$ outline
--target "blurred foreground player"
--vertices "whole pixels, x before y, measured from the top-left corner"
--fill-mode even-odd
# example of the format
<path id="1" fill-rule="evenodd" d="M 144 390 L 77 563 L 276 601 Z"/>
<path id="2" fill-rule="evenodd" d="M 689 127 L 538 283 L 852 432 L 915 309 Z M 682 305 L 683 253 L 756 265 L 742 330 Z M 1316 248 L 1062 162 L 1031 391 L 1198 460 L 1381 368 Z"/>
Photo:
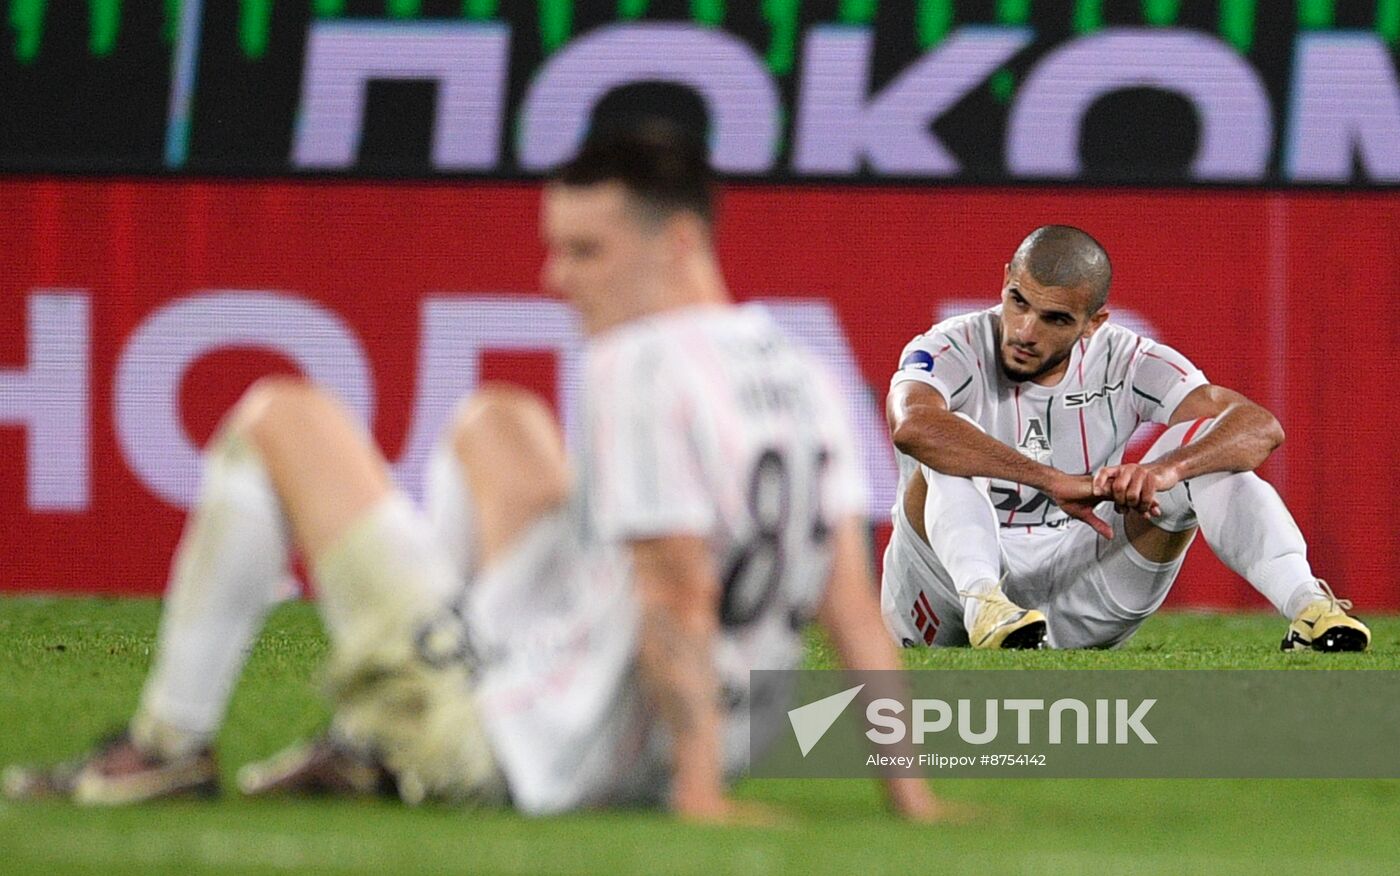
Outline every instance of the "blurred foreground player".
<path id="1" fill-rule="evenodd" d="M 1304 539 L 1275 489 L 1253 473 L 1283 440 L 1282 428 L 1269 412 L 1237 392 L 1213 384 L 1179 352 L 1105 321 L 1111 271 L 1107 253 L 1088 233 L 1066 226 L 1045 226 L 1026 237 L 1005 269 L 1001 306 L 941 322 L 906 345 L 888 397 L 887 411 L 901 471 L 892 537 L 885 555 L 882 606 L 887 625 L 897 641 L 910 645 L 971 645 L 978 648 L 1111 647 L 1123 644 L 1165 599 L 1198 528 L 1220 560 L 1251 583 L 1290 621 L 1283 650 L 1362 651 L 1371 634 L 1310 570 Z M 1124 448 L 1144 420 L 1168 426 L 1139 464 L 1121 464 Z"/>
<path id="2" fill-rule="evenodd" d="M 432 462 L 426 517 L 392 486 L 383 457 L 337 402 L 312 386 L 285 380 L 260 382 L 238 403 L 209 447 L 203 490 L 177 551 L 153 670 L 128 731 L 80 762 L 49 770 L 12 769 L 5 782 L 12 797 L 69 796 L 83 803 L 120 804 L 218 788 L 211 747 L 237 676 L 296 547 L 308 558 L 333 650 L 327 674 L 335 715 L 328 735 L 240 773 L 245 792 L 396 792 L 408 801 L 507 802 L 535 815 L 616 803 L 664 802 L 684 818 L 724 822 L 752 817 L 725 790 L 749 762 L 749 669 L 798 667 L 805 621 L 819 619 L 848 667 L 897 669 L 897 653 L 883 634 L 863 533 L 865 495 L 840 397 L 811 358 L 792 347 L 760 309 L 732 306 L 712 250 L 709 175 L 702 149 L 663 126 L 593 138 L 543 194 L 544 285 L 575 303 L 589 338 L 583 446 L 571 472 L 558 428 L 545 405 L 524 392 L 491 387 L 464 403 Z M 890 805 L 906 818 L 933 819 L 940 811 L 922 781 L 887 780 Z"/>

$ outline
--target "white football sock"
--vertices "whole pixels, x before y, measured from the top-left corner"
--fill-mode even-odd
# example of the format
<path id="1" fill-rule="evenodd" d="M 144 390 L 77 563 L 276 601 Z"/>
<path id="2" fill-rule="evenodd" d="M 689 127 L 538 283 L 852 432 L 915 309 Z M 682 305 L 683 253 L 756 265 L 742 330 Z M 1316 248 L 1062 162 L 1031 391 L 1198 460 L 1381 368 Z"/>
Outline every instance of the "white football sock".
<path id="1" fill-rule="evenodd" d="M 439 696 L 445 684 L 453 690 L 450 710 L 432 709 L 429 716 L 453 715 L 459 706 L 468 712 L 453 720 L 457 730 L 470 734 L 475 707 L 457 691 L 466 689 L 468 666 L 475 650 L 467 621 L 462 582 L 450 560 L 430 531 L 425 517 L 402 493 L 391 492 L 365 510 L 312 563 L 318 607 L 333 645 L 325 675 L 325 688 L 334 703 L 333 734 L 351 745 L 374 749 L 393 770 L 403 775 L 401 758 L 424 744 L 426 702 L 445 703 Z M 422 672 L 425 663 L 442 669 L 455 668 L 461 675 Z M 387 703 L 404 703 L 396 708 L 386 708 Z M 450 735 L 432 737 L 437 740 L 456 738 Z"/>
<path id="2" fill-rule="evenodd" d="M 1193 479 L 1188 486 L 1204 538 L 1223 563 L 1246 579 L 1285 616 L 1291 619 L 1313 600 L 1325 597 L 1306 558 L 1307 546 L 1294 520 L 1275 489 L 1253 472 L 1212 474 Z"/>
<path id="3" fill-rule="evenodd" d="M 311 563 L 318 608 L 333 645 L 332 664 L 347 653 L 355 660 L 372 651 L 392 651 L 402 646 L 402 631 L 411 625 L 457 603 L 462 593 L 461 581 L 445 550 L 437 543 L 424 516 L 401 492 L 393 491 L 372 505 L 347 526 L 344 532 Z"/>
<path id="4" fill-rule="evenodd" d="M 436 541 L 447 553 L 462 581 L 469 581 L 474 575 L 474 564 L 479 553 L 476 546 L 472 497 L 460 462 L 449 442 L 443 442 L 434 448 L 427 469 L 425 496 L 425 508 L 428 525 Z"/>
<path id="5" fill-rule="evenodd" d="M 927 488 L 924 512 L 924 528 L 931 548 L 952 579 L 963 605 L 965 629 L 971 630 L 982 601 L 966 595 L 987 593 L 997 587 L 1001 572 L 1000 525 L 988 492 L 986 479 L 958 477 L 939 473 L 926 466 L 920 466 Z"/>
<path id="6" fill-rule="evenodd" d="M 148 678 L 131 729 L 138 745 L 174 757 L 206 745 L 216 733 L 247 655 L 268 611 L 287 590 L 289 539 L 287 524 L 257 449 L 238 434 L 218 435 L 206 452 L 200 496 L 187 521 L 172 563 L 171 577 L 165 597 L 154 665 Z"/>
<path id="7" fill-rule="evenodd" d="M 1194 522 L 1218 558 L 1228 567 L 1246 579 L 1286 617 L 1293 618 L 1310 602 L 1325 597 L 1306 558 L 1307 546 L 1298 527 L 1276 490 L 1253 472 L 1218 472 L 1194 478 L 1163 495 L 1164 528 L 1180 530 Z M 1181 423 L 1165 432 L 1143 458 L 1148 461 L 1177 448 L 1192 424 Z M 1210 423 L 1193 436 L 1193 442 L 1209 432 Z"/>

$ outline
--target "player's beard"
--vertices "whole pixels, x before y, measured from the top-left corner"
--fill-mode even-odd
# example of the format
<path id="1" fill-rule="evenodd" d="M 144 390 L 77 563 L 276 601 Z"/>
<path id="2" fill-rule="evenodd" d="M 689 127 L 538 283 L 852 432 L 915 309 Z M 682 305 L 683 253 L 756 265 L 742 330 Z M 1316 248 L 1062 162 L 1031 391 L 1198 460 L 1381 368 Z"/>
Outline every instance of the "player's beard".
<path id="1" fill-rule="evenodd" d="M 1015 369 L 1008 360 L 1007 345 L 1003 339 L 999 347 L 999 364 L 1004 375 L 1010 380 L 1017 383 L 1033 380 L 1047 373 L 1057 367 L 1071 356 L 1073 348 L 1072 343 L 1041 362 L 1040 366 L 1033 370 L 1025 371 Z"/>

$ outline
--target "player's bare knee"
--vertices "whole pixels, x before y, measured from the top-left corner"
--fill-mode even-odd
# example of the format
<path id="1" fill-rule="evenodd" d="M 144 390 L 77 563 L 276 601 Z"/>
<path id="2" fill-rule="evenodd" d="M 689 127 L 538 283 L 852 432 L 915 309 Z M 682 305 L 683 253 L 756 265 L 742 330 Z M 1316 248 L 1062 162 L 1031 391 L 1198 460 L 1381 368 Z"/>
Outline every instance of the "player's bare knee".
<path id="1" fill-rule="evenodd" d="M 246 391 L 221 428 L 242 436 L 260 447 L 273 435 L 304 429 L 318 421 L 349 420 L 350 416 L 336 398 L 309 381 L 298 377 L 271 376 L 260 379 Z"/>
<path id="2" fill-rule="evenodd" d="M 249 437 L 254 427 L 267 413 L 276 399 L 293 391 L 295 387 L 306 382 L 299 378 L 281 375 L 261 377 L 248 387 L 234 404 L 224 415 L 211 439 L 211 444 L 231 436 Z"/>
<path id="3" fill-rule="evenodd" d="M 460 406 L 450 429 L 453 449 L 475 492 L 482 498 L 488 493 L 508 494 L 519 507 L 541 512 L 562 504 L 570 494 L 572 480 L 560 430 L 549 407 L 535 394 L 515 387 L 488 384 Z"/>

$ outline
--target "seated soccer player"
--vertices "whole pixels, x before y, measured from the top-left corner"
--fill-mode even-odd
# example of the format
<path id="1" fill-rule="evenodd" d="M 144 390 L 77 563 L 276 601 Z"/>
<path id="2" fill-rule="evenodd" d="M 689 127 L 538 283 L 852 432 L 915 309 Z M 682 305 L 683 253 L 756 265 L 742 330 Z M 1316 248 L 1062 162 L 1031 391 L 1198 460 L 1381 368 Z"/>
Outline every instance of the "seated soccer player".
<path id="1" fill-rule="evenodd" d="M 376 793 L 390 788 L 406 800 L 505 802 L 535 814 L 617 803 L 656 802 L 687 818 L 722 822 L 749 817 L 728 795 L 727 783 L 749 763 L 748 671 L 798 667 L 805 622 L 818 619 L 848 667 L 897 668 L 897 654 L 882 629 L 864 541 L 865 490 L 840 397 L 814 360 L 788 342 L 761 309 L 732 305 L 712 249 L 710 174 L 701 147 L 660 126 L 594 137 L 543 192 L 544 284 L 576 305 L 589 340 L 582 441 L 572 464 L 548 408 L 525 392 L 490 387 L 464 402 L 431 462 L 428 510 L 421 514 L 391 483 L 386 462 L 337 401 L 307 383 L 273 379 L 254 386 L 229 414 L 208 449 L 203 489 L 175 555 L 154 665 L 127 731 L 82 760 L 54 769 L 10 769 L 5 782 L 11 797 L 65 796 L 87 803 L 118 804 L 217 789 L 213 747 L 229 696 L 294 549 L 307 557 L 332 647 L 328 679 L 335 717 L 327 736 L 241 772 L 244 791 Z M 922 781 L 886 781 L 891 807 L 907 818 L 932 819 L 941 811 Z"/>
<path id="2" fill-rule="evenodd" d="M 1246 579 L 1290 621 L 1283 650 L 1358 651 L 1368 647 L 1370 632 L 1313 572 L 1306 557 L 1306 543 L 1277 492 L 1253 472 L 1284 439 L 1275 416 L 1237 392 L 1211 383 L 1183 354 L 1107 321 L 1111 267 L 1107 253 L 1090 235 L 1073 227 L 1045 226 L 1028 235 L 1005 268 L 1001 306 L 940 322 L 905 346 L 888 395 L 887 412 L 901 472 L 893 532 L 884 560 L 882 606 L 887 628 L 904 645 L 971 645 L 978 648 L 1111 647 L 1123 644 L 1166 597 L 1198 528 L 1221 561 Z M 1168 426 L 1138 464 L 1122 464 L 1124 447 L 1145 420 Z"/>

